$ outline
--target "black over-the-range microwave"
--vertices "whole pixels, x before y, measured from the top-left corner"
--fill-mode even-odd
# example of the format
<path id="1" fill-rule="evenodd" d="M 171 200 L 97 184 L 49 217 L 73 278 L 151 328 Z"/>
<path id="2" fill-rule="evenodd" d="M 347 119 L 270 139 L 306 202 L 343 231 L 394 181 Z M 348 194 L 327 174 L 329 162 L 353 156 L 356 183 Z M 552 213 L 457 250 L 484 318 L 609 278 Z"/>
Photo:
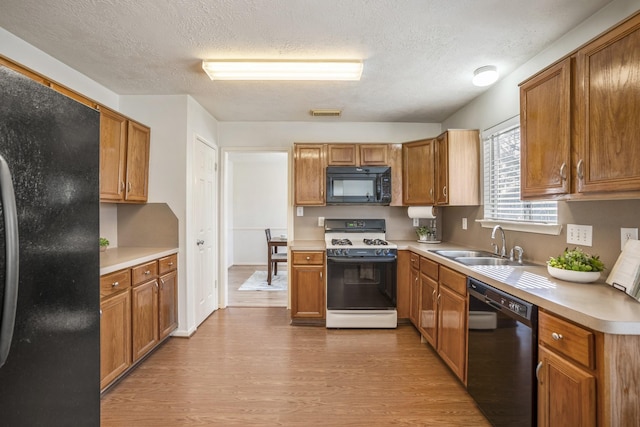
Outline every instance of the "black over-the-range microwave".
<path id="1" fill-rule="evenodd" d="M 337 166 L 337 167 L 326 167 L 326 203 L 329 205 L 360 204 L 375 205 L 389 205 L 391 201 L 391 167 L 347 167 Z"/>

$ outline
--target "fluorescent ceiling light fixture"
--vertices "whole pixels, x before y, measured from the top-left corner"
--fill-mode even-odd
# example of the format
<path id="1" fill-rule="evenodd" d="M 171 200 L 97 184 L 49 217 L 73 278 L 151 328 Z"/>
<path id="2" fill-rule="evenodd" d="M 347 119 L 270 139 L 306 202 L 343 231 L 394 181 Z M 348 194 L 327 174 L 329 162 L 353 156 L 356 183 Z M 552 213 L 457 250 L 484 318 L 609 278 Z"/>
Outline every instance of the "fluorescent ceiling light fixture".
<path id="1" fill-rule="evenodd" d="M 363 67 L 362 61 L 342 61 L 338 60 L 320 61 L 283 61 L 261 60 L 203 60 L 202 67 L 212 80 L 353 80 L 360 80 Z"/>
<path id="2" fill-rule="evenodd" d="M 497 81 L 499 75 L 496 66 L 488 65 L 490 66 L 484 66 L 479 68 L 474 71 L 474 75 L 472 81 L 475 86 L 487 86 L 492 84 Z"/>

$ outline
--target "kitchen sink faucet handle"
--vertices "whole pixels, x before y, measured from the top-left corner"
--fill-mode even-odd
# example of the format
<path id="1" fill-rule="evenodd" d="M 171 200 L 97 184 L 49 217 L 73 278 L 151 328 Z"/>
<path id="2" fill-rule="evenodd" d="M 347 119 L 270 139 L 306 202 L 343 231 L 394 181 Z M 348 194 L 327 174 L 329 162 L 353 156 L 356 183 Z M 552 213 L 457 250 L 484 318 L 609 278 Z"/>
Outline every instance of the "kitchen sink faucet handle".
<path id="1" fill-rule="evenodd" d="M 498 245 L 494 242 L 491 243 L 491 244 L 493 251 L 493 253 L 497 255 L 499 252 Z"/>
<path id="2" fill-rule="evenodd" d="M 516 245 L 511 249 L 510 254 L 510 260 L 514 262 L 514 252 L 517 252 L 518 255 L 517 258 L 518 263 L 521 264 L 523 263 L 523 253 L 524 251 L 522 247 Z"/>

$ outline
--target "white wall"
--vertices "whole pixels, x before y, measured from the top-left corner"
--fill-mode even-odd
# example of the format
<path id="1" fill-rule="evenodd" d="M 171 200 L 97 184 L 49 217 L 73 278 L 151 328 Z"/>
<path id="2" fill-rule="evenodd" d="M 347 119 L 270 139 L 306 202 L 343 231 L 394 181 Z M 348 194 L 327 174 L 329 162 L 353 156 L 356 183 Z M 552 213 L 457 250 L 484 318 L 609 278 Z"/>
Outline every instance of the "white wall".
<path id="1" fill-rule="evenodd" d="M 117 94 L 66 65 L 42 51 L 29 44 L 0 27 L 0 54 L 62 85 L 74 90 L 99 103 L 117 110 L 119 103 L 119 98 Z"/>
<path id="2" fill-rule="evenodd" d="M 441 131 L 441 124 L 429 123 L 387 123 L 323 121 L 314 122 L 219 122 L 219 141 L 221 146 L 258 147 L 291 147 L 294 142 L 369 142 L 376 143 L 380 142 L 395 143 L 404 142 L 438 135 Z"/>
<path id="3" fill-rule="evenodd" d="M 271 227 L 272 237 L 287 233 L 288 157 L 287 152 L 233 152 L 229 157 L 229 164 L 232 164 L 230 193 L 231 205 L 230 215 L 232 219 L 233 227 L 229 227 L 232 238 L 234 251 L 232 255 L 233 265 L 266 265 L 267 259 L 266 239 L 264 230 Z"/>

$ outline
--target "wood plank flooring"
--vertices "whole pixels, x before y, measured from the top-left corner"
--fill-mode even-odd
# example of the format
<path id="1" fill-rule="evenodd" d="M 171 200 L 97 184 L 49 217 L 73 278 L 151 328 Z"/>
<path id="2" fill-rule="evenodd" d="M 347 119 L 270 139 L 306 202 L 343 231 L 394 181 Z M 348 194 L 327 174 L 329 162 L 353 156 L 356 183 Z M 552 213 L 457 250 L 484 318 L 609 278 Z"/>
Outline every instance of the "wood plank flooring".
<path id="1" fill-rule="evenodd" d="M 239 291 L 238 289 L 256 270 L 267 271 L 267 266 L 263 265 L 244 266 L 233 266 L 228 269 L 228 307 L 287 307 L 288 303 L 288 292 L 282 291 Z M 287 267 L 286 263 L 281 263 L 278 268 L 280 274 L 281 270 L 286 273 Z"/>
<path id="2" fill-rule="evenodd" d="M 466 391 L 427 344 L 421 344 L 418 332 L 411 326 L 405 325 L 393 330 L 326 329 L 321 327 L 291 326 L 288 309 L 281 307 L 255 308 L 231 308 L 215 311 L 190 339 L 172 337 L 128 376 L 102 397 L 102 426 L 316 426 L 490 426 Z"/>

